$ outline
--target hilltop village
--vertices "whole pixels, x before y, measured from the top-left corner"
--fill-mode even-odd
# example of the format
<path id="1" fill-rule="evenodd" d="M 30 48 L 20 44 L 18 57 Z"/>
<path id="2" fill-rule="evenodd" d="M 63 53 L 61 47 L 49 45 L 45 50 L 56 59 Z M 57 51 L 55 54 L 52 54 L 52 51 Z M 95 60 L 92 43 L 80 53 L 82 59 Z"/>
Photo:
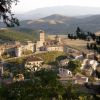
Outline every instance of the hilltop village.
<path id="1" fill-rule="evenodd" d="M 22 70 L 26 68 L 28 72 L 35 72 L 41 70 L 41 69 L 56 70 L 57 74 L 58 77 L 59 75 L 59 81 L 63 83 L 64 84 L 69 81 L 73 83 L 73 84 L 77 84 L 84 85 L 84 84 L 92 82 L 95 86 L 95 84 L 99 84 L 100 86 L 100 62 L 95 58 L 99 56 L 100 56 L 100 55 L 92 51 L 88 50 L 79 50 L 69 46 L 65 36 L 63 37 L 59 35 L 55 35 L 51 38 L 47 38 L 46 35 L 47 34 L 43 31 L 40 31 L 40 40 L 34 43 L 30 41 L 26 41 L 26 43 L 22 43 L 17 41 L 14 42 L 16 43 L 5 44 L 0 46 L 0 55 L 1 59 L 0 68 L 0 82 L 6 84 L 10 84 L 17 81 L 24 81 L 28 79 L 24 74 Z M 65 42 L 66 40 L 66 44 Z"/>
<path id="2" fill-rule="evenodd" d="M 4 54 L 5 53 L 9 54 L 11 57 L 11 55 L 16 57 L 20 57 L 26 52 L 27 53 L 28 52 L 33 53 L 38 52 L 42 51 L 40 52 L 45 51 L 62 51 L 63 53 L 64 48 L 61 42 L 61 38 L 58 36 L 54 36 L 56 37 L 52 40 L 46 40 L 46 37 L 44 31 L 40 31 L 40 37 L 39 41 L 35 42 L 37 43 L 32 43 L 32 41 L 28 41 L 25 43 L 21 43 L 17 41 L 14 42 L 16 43 L 10 44 L 4 44 L 0 46 L 0 55 Z"/>
<path id="3" fill-rule="evenodd" d="M 22 0 L 0 0 L 0 100 L 100 100 L 100 7 L 100 0 L 84 0 L 69 0 L 71 1 L 65 0 L 35 0 L 37 1 L 29 0 L 28 1 Z"/>

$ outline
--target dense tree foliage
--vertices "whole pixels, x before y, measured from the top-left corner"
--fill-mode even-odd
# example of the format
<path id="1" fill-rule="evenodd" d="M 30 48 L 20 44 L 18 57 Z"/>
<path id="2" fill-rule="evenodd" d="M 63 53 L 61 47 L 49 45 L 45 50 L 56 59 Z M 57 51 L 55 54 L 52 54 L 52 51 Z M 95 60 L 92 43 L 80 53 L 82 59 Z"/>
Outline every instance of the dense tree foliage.
<path id="1" fill-rule="evenodd" d="M 24 61 L 25 58 L 21 59 L 23 58 L 19 58 L 19 59 L 7 61 L 7 64 L 5 64 L 5 71 L 9 73 L 12 73 L 14 77 L 15 76 L 18 74 L 24 73 L 23 70 L 24 70 L 24 66 L 25 62 L 24 63 L 25 59 Z"/>
<path id="2" fill-rule="evenodd" d="M 78 39 L 81 39 L 90 41 L 91 38 L 93 41 L 95 41 L 96 37 L 96 35 L 92 32 L 86 32 L 81 29 L 78 27 L 77 27 L 76 31 L 76 35 Z"/>
<path id="3" fill-rule="evenodd" d="M 0 100 L 95 100 L 91 94 L 82 92 L 83 91 L 78 88 L 81 86 L 74 85 L 69 82 L 64 85 L 58 80 L 59 78 L 55 72 L 51 70 L 43 70 L 45 69 L 38 71 L 34 73 L 29 73 L 33 75 L 33 76 L 30 80 L 20 81 L 22 82 L 17 82 L 7 85 L 1 84 L 0 89 Z"/>
<path id="4" fill-rule="evenodd" d="M 95 43 L 87 43 L 87 49 L 96 51 L 96 52 L 100 53 L 100 45 L 99 45 Z"/>
<path id="5" fill-rule="evenodd" d="M 68 34 L 68 38 L 71 39 L 80 39 L 90 41 L 92 39 L 94 42 L 96 39 L 96 35 L 92 32 L 88 32 L 84 31 L 79 27 L 77 27 L 76 31 L 76 35 L 70 34 Z"/>
<path id="6" fill-rule="evenodd" d="M 99 46 L 100 44 L 100 36 L 97 36 L 96 42 Z"/>
<path id="7" fill-rule="evenodd" d="M 72 60 L 68 62 L 68 68 L 71 72 L 72 71 L 73 74 L 75 74 L 80 71 L 81 63 L 79 60 Z"/>
<path id="8" fill-rule="evenodd" d="M 68 38 L 71 39 L 72 39 L 76 40 L 77 38 L 77 36 L 72 34 L 68 34 Z"/>
<path id="9" fill-rule="evenodd" d="M 34 76 L 33 79 L 28 81 L 22 82 L 18 82 L 14 83 L 7 87 L 4 88 L 3 86 L 3 88 L 4 90 L 0 89 L 2 90 L 1 93 L 4 93 L 5 89 L 6 88 L 7 93 L 6 95 L 4 94 L 0 96 L 2 97 L 4 95 L 6 96 L 3 97 L 7 98 L 4 100 L 50 100 L 50 98 L 57 98 L 57 100 L 61 100 L 59 98 L 63 96 L 61 95 L 63 95 L 65 91 L 64 92 L 64 88 L 58 80 L 57 75 L 55 72 L 48 70 L 42 70 L 40 71 L 39 71 L 35 73 L 34 72 Z"/>
<path id="10" fill-rule="evenodd" d="M 14 27 L 15 25 L 19 25 L 19 23 L 18 19 L 14 17 L 14 13 L 13 15 L 11 11 L 12 3 L 13 3 L 17 4 L 18 0 L 0 0 L 0 19 L 3 20 L 4 23 L 9 27 Z"/>
<path id="11" fill-rule="evenodd" d="M 76 32 L 77 37 L 80 37 L 81 30 L 78 26 Z"/>

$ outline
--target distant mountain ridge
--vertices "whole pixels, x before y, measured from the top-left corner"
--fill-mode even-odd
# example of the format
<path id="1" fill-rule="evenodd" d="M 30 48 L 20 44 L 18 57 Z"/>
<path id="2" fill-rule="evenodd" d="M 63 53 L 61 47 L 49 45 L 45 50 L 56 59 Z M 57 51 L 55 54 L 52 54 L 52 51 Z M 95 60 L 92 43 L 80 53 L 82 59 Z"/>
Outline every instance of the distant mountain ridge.
<path id="1" fill-rule="evenodd" d="M 35 20 L 25 20 L 21 21 L 21 26 L 19 27 L 21 31 L 21 29 L 39 30 L 42 29 L 40 30 L 44 30 L 48 33 L 51 34 L 55 33 L 56 34 L 60 33 L 61 34 L 71 33 L 75 33 L 76 29 L 78 26 L 84 30 L 84 31 L 88 31 L 95 32 L 100 31 L 100 15 L 95 15 L 88 17 L 82 18 L 70 17 L 57 14 L 55 14 L 42 18 Z"/>
<path id="2" fill-rule="evenodd" d="M 42 24 L 44 23 L 55 24 L 61 24 L 66 22 L 67 21 L 71 21 L 77 19 L 73 17 L 69 17 L 57 14 L 55 14 L 42 18 L 35 20 L 27 20 L 27 24 L 30 25 L 36 23 L 37 24 L 41 23 L 39 24 L 43 23 Z"/>
<path id="3" fill-rule="evenodd" d="M 22 14 L 16 14 L 17 17 L 22 20 L 32 20 L 41 18 L 55 14 L 58 14 L 66 16 L 84 16 L 84 18 L 86 14 L 86 16 L 100 14 L 100 8 L 92 7 L 87 7 L 73 6 L 53 6 L 55 7 L 51 7 L 39 8 L 35 10 L 30 11 Z"/>
<path id="4" fill-rule="evenodd" d="M 29 34 L 31 32 L 34 30 L 40 30 L 40 29 L 45 31 L 50 34 L 66 34 L 71 33 L 75 34 L 76 29 L 78 26 L 84 30 L 85 31 L 90 31 L 95 32 L 100 31 L 100 8 L 92 7 L 88 7 L 72 6 L 53 6 L 55 7 L 51 7 L 39 8 L 35 10 L 30 11 L 22 14 L 17 14 L 15 15 L 20 21 L 21 26 L 20 27 L 16 27 L 13 29 L 24 32 Z M 0 22 L 0 27 L 4 27 L 5 25 L 1 23 Z"/>
<path id="5" fill-rule="evenodd" d="M 69 20 L 73 17 L 68 17 L 63 15 L 57 14 L 52 14 L 54 15 L 47 16 L 41 19 L 48 20 Z"/>
<path id="6" fill-rule="evenodd" d="M 34 20 L 26 20 L 20 21 L 20 26 L 18 27 L 13 28 L 18 31 L 24 32 L 29 34 L 34 30 L 43 30 L 47 32 L 49 34 L 66 34 L 70 33 L 75 34 L 76 28 L 79 27 L 84 31 L 88 31 L 95 32 L 100 31 L 100 15 L 95 15 L 84 17 L 79 17 L 81 18 L 67 16 L 58 14 L 52 14 L 54 15 L 47 16 L 43 18 L 41 18 Z"/>

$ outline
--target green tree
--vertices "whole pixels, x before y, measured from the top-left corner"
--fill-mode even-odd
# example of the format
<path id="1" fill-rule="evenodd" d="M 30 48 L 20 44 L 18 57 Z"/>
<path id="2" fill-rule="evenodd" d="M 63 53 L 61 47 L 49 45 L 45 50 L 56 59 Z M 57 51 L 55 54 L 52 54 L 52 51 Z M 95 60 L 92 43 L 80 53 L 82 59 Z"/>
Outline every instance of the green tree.
<path id="1" fill-rule="evenodd" d="M 77 27 L 76 31 L 76 35 L 79 39 L 81 34 L 81 29 L 78 27 Z"/>
<path id="2" fill-rule="evenodd" d="M 79 60 L 72 60 L 68 62 L 68 68 L 71 72 L 72 71 L 73 74 L 75 74 L 80 71 L 81 63 Z"/>
<path id="3" fill-rule="evenodd" d="M 0 100 L 8 100 L 6 99 L 7 97 L 6 93 L 7 95 L 7 88 L 8 87 L 4 86 L 5 85 L 0 83 Z"/>
<path id="4" fill-rule="evenodd" d="M 61 82 L 57 79 L 59 79 L 57 75 L 54 71 L 50 70 L 43 70 L 45 69 L 38 71 L 34 73 L 33 73 L 34 75 L 33 79 L 25 80 L 26 81 L 17 82 L 7 85 L 2 84 L 0 87 L 0 100 L 52 100 L 54 98 L 56 100 L 96 100 L 91 98 L 92 94 L 91 96 L 89 93 L 86 93 L 82 92 L 82 87 L 78 85 L 72 84 L 69 82 L 67 84 L 63 84 L 62 86 Z"/>
<path id="5" fill-rule="evenodd" d="M 33 80 L 31 80 L 24 82 L 18 82 L 11 84 L 8 90 L 9 90 L 8 95 L 7 97 L 11 100 L 32 100 L 34 97 L 34 100 L 50 100 L 50 98 L 56 98 L 56 100 L 61 100 L 62 96 L 64 93 L 64 88 L 58 80 L 57 74 L 54 72 L 50 70 L 41 70 L 39 71 L 34 73 L 34 77 L 35 76 Z"/>
<path id="6" fill-rule="evenodd" d="M 15 25 L 19 25 L 19 22 L 17 18 L 14 18 L 14 13 L 13 15 L 11 11 L 12 3 L 13 3 L 17 4 L 18 0 L 0 0 L 0 19 L 2 20 L 3 18 L 4 23 L 9 27 L 14 27 Z"/>
<path id="7" fill-rule="evenodd" d="M 42 92 L 41 96 L 40 94 L 41 97 L 45 97 L 45 96 L 49 98 L 56 98 L 57 99 L 58 97 L 58 100 L 61 99 L 63 94 L 65 93 L 64 88 L 60 82 L 58 81 L 58 77 L 56 73 L 54 71 L 50 70 L 43 70 L 39 71 L 34 74 L 35 76 L 35 78 L 36 76 L 39 81 L 38 82 L 40 85 L 41 83 L 39 91 L 40 89 Z M 36 84 L 37 86 L 37 83 Z"/>

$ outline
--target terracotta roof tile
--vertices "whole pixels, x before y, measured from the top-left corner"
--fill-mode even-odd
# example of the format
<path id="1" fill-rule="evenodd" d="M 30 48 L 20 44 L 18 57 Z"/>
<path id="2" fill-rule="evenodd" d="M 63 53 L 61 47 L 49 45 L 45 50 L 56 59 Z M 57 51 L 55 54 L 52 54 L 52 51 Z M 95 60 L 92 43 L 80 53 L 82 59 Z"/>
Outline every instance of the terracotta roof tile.
<path id="1" fill-rule="evenodd" d="M 27 58 L 26 61 L 43 61 L 42 58 L 33 56 L 31 56 Z"/>

